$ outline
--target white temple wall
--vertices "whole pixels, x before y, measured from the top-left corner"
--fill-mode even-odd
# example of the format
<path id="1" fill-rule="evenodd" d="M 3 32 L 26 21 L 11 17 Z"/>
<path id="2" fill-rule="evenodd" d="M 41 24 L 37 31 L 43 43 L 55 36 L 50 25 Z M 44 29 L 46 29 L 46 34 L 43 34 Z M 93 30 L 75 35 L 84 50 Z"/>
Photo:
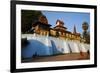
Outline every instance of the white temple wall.
<path id="1" fill-rule="evenodd" d="M 34 56 L 34 55 L 41 56 L 45 56 L 59 54 L 64 53 L 62 54 L 71 53 L 80 53 L 80 51 L 83 52 L 87 52 L 89 49 L 90 48 L 88 44 L 85 44 L 74 41 L 64 40 L 57 38 L 45 36 L 38 35 L 28 34 L 29 35 L 24 34 L 23 36 L 22 34 L 22 38 L 28 38 L 26 39 L 30 42 L 29 43 L 25 48 L 22 48 L 22 55 L 24 58 L 28 58 Z"/>

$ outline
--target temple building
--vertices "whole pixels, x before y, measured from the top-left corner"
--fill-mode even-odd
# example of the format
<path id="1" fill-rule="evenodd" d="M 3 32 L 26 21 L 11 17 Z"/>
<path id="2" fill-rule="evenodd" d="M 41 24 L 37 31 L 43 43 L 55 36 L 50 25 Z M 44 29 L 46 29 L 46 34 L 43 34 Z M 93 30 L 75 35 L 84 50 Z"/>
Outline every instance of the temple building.
<path id="1" fill-rule="evenodd" d="M 53 28 L 56 32 L 55 36 L 56 35 L 59 37 L 65 38 L 66 36 L 66 29 L 68 28 L 64 27 L 64 22 L 60 20 L 57 20 L 56 23 L 55 27 Z"/>
<path id="2" fill-rule="evenodd" d="M 68 31 L 67 29 L 68 28 L 63 25 L 65 25 L 63 21 L 59 20 L 57 20 L 55 25 L 52 29 L 51 26 L 52 25 L 48 24 L 48 20 L 47 20 L 46 16 L 42 15 L 44 16 L 40 16 L 38 21 L 32 24 L 32 28 L 34 28 L 34 33 L 41 35 L 48 36 L 46 35 L 59 38 L 63 39 L 72 40 L 76 40 L 80 41 L 81 37 L 80 39 L 80 33 L 77 33 L 76 28 L 76 27 L 74 24 L 73 32 Z"/>
<path id="3" fill-rule="evenodd" d="M 50 27 L 52 25 L 48 24 L 48 21 L 45 16 L 40 16 L 39 20 L 36 22 L 32 24 L 33 29 L 34 27 L 34 31 L 36 34 L 45 35 L 49 35 Z"/>

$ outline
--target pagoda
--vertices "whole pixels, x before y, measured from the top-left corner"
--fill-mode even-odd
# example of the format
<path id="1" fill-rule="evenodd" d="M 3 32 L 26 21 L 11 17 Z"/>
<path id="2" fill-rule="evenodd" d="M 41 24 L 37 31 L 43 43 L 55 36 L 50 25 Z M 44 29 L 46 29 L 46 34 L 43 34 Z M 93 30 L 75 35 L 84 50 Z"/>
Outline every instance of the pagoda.
<path id="1" fill-rule="evenodd" d="M 55 29 L 58 36 L 61 37 L 65 37 L 66 36 L 66 32 L 67 28 L 64 26 L 64 22 L 60 20 L 57 20 L 56 22 L 56 26 L 53 28 Z"/>
<path id="2" fill-rule="evenodd" d="M 43 15 L 39 17 L 38 21 L 36 21 L 36 22 L 32 24 L 33 29 L 34 27 L 34 31 L 36 34 L 45 35 L 49 35 L 50 27 L 52 25 L 48 24 L 48 20 L 47 20 L 46 16 Z"/>

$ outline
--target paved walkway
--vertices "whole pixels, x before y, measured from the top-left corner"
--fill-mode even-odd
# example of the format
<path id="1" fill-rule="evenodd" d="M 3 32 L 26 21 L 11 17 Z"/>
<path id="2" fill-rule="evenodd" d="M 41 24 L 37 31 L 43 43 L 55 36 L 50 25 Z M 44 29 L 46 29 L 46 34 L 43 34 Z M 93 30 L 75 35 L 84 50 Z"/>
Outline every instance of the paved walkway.
<path id="1" fill-rule="evenodd" d="M 90 58 L 88 54 L 86 53 L 74 53 L 70 54 L 60 55 L 55 56 L 41 57 L 37 57 L 30 59 L 22 60 L 22 62 L 41 62 L 54 61 L 64 61 L 77 60 L 85 60 Z"/>

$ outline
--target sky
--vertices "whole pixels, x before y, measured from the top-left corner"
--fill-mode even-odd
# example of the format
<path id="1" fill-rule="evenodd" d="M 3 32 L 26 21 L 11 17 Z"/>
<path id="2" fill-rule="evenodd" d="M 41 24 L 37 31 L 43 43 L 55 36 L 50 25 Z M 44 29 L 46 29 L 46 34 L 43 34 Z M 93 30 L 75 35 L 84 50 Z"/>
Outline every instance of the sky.
<path id="1" fill-rule="evenodd" d="M 63 21 L 64 22 L 64 26 L 67 27 L 67 30 L 73 32 L 74 24 L 76 26 L 76 30 L 78 33 L 82 33 L 83 32 L 82 28 L 82 24 L 84 21 L 88 23 L 90 26 L 90 13 L 86 13 L 80 12 L 82 13 L 78 12 L 62 12 L 48 11 L 42 11 L 43 14 L 47 17 L 48 21 L 48 23 L 52 25 L 51 27 L 54 27 L 56 23 L 57 18 L 58 19 Z M 88 31 L 90 30 L 89 28 Z"/>

